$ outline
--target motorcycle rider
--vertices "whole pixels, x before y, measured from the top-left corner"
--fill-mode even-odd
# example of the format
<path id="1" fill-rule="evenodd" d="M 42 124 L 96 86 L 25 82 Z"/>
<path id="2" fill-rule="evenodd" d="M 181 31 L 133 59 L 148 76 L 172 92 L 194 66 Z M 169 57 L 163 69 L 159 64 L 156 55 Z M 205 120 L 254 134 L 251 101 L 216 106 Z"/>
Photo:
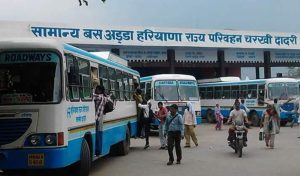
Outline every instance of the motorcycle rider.
<path id="1" fill-rule="evenodd" d="M 248 123 L 247 113 L 244 110 L 240 108 L 240 102 L 235 102 L 235 109 L 233 109 L 230 113 L 229 120 L 228 118 L 227 124 L 231 124 L 229 123 L 239 121 L 241 122 L 249 124 Z M 228 139 L 229 145 L 232 145 L 232 143 L 235 133 L 236 128 L 234 124 L 232 124 L 228 131 L 229 135 L 227 141 Z M 244 136 L 244 146 L 247 146 L 247 136 L 248 130 L 245 126 L 244 128 L 245 131 Z"/>

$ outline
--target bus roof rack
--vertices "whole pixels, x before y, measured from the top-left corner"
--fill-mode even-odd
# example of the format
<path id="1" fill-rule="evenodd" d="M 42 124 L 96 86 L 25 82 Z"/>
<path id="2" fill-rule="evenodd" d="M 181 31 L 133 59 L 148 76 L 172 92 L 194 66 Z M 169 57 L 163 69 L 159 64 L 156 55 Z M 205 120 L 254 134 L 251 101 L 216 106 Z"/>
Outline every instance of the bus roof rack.
<path id="1" fill-rule="evenodd" d="M 197 80 L 198 83 L 205 83 L 220 82 L 229 82 L 240 81 L 240 78 L 238 77 L 217 77 L 219 78 L 204 79 Z"/>

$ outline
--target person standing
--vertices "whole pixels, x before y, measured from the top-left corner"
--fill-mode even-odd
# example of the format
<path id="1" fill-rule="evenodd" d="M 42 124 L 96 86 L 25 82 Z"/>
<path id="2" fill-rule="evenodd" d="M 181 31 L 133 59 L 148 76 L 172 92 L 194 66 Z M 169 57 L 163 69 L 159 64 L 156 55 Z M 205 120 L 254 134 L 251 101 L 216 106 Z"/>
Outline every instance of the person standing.
<path id="1" fill-rule="evenodd" d="M 242 109 L 247 113 L 251 112 L 250 111 L 245 104 L 245 100 L 243 99 L 241 99 L 240 108 L 241 109 Z"/>
<path id="2" fill-rule="evenodd" d="M 143 101 L 143 104 L 138 104 L 138 107 L 142 109 L 143 114 L 143 118 L 141 119 L 143 130 L 144 128 L 145 135 L 145 139 L 146 143 L 144 147 L 144 149 L 147 149 L 149 146 L 149 141 L 150 127 L 151 119 L 150 114 L 151 114 L 150 110 L 151 112 L 151 105 L 150 101 L 146 102 L 147 101 Z"/>
<path id="3" fill-rule="evenodd" d="M 187 148 L 191 147 L 190 144 L 190 139 L 191 137 L 193 141 L 196 146 L 198 146 L 198 141 L 196 135 L 194 131 L 194 129 L 196 126 L 196 117 L 195 112 L 193 106 L 191 102 L 187 102 L 187 108 L 185 109 L 184 116 L 184 134 L 186 141 L 186 145 L 183 147 Z"/>
<path id="4" fill-rule="evenodd" d="M 95 106 L 96 128 L 96 133 L 97 135 L 100 128 L 100 126 L 103 122 L 103 118 L 104 112 L 103 114 L 105 104 L 107 103 L 108 99 L 109 98 L 105 96 L 104 91 L 105 93 L 105 88 L 102 86 L 97 85 L 95 89 L 95 93 L 93 94 L 94 104 L 95 102 Z M 100 154 L 99 147 L 99 137 L 96 136 L 96 155 L 98 155 Z"/>
<path id="5" fill-rule="evenodd" d="M 279 133 L 279 126 L 280 122 L 279 117 L 276 110 L 275 106 L 269 105 L 267 105 L 267 108 L 263 115 L 263 118 L 262 118 L 260 127 L 263 128 L 264 134 L 265 134 L 265 138 L 266 146 L 271 148 L 272 150 L 274 147 L 275 139 L 275 135 Z"/>
<path id="6" fill-rule="evenodd" d="M 182 152 L 180 144 L 182 139 L 184 138 L 183 123 L 183 119 L 181 115 L 176 111 L 178 111 L 178 107 L 176 104 L 172 104 L 170 107 L 170 114 L 167 118 L 165 124 L 165 131 L 164 135 L 166 136 L 167 135 L 168 136 L 167 140 L 168 144 L 168 148 L 169 160 L 167 164 L 168 165 L 172 165 L 174 161 L 173 151 L 174 145 L 175 143 L 175 147 L 177 159 L 176 165 L 181 163 L 182 156 Z"/>
<path id="7" fill-rule="evenodd" d="M 215 111 L 214 110 L 215 114 L 215 115 L 217 123 L 215 127 L 216 130 L 220 129 L 218 130 L 221 130 L 222 129 L 223 119 L 224 118 L 221 112 L 221 108 L 220 108 L 219 104 L 216 104 Z"/>
<path id="8" fill-rule="evenodd" d="M 163 107 L 163 103 L 162 102 L 158 102 L 159 111 L 157 112 L 155 116 L 159 119 L 159 132 L 160 142 L 161 146 L 160 149 L 165 149 L 167 145 L 167 143 L 166 139 L 164 135 L 164 127 L 165 123 L 168 113 L 168 112 L 167 108 Z"/>
<path id="9" fill-rule="evenodd" d="M 144 136 L 143 131 L 142 122 L 141 118 L 142 120 L 142 115 L 141 108 L 138 107 L 138 104 L 141 104 L 143 101 L 142 95 L 140 94 L 142 94 L 142 90 L 138 88 L 137 88 L 134 94 L 133 95 L 134 100 L 136 101 L 137 113 L 137 134 L 139 137 L 143 137 Z"/>

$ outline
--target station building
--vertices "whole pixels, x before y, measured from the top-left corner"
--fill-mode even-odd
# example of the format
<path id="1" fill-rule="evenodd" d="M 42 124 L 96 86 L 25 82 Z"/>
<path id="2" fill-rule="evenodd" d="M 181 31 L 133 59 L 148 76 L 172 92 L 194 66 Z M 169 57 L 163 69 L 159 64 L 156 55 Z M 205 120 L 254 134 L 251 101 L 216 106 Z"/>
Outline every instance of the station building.
<path id="1" fill-rule="evenodd" d="M 243 67 L 252 68 L 256 78 L 261 78 L 262 72 L 265 78 L 271 78 L 271 69 L 277 67 L 300 67 L 300 54 L 299 33 L 284 33 L 264 32 L 225 30 L 211 30 L 195 29 L 175 28 L 141 27 L 129 26 L 125 27 L 96 25 L 44 23 L 32 22 L 16 22 L 0 21 L 0 39 L 22 37 L 53 38 L 91 52 L 104 51 L 109 51 L 128 61 L 128 66 L 139 71 L 142 76 L 164 73 L 176 73 L 193 75 L 198 79 L 226 76 L 241 76 L 241 71 Z"/>

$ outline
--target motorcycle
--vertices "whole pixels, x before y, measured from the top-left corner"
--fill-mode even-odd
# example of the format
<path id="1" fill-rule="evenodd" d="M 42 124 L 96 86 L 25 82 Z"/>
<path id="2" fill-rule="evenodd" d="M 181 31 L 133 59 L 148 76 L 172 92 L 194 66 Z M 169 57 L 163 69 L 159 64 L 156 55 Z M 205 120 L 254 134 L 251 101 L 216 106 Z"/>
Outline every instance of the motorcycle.
<path id="1" fill-rule="evenodd" d="M 233 137 L 232 142 L 228 145 L 233 148 L 238 155 L 238 157 L 242 157 L 243 149 L 245 141 L 244 135 L 245 131 L 245 124 L 243 123 L 234 123 L 235 128 L 236 128 L 234 132 L 236 134 Z"/>

